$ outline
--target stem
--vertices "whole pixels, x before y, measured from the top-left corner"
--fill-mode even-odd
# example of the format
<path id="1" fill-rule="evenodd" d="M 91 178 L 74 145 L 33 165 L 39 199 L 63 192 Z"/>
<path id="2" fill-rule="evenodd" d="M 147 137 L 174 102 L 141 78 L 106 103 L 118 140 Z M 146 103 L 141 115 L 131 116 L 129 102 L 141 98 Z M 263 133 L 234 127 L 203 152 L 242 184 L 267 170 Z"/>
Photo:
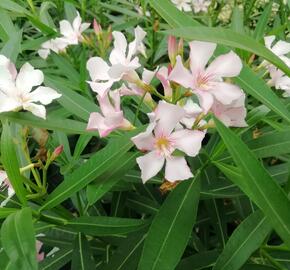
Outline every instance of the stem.
<path id="1" fill-rule="evenodd" d="M 145 93 L 143 94 L 141 99 L 138 105 L 134 118 L 133 125 L 135 126 L 137 120 L 140 110 L 142 104 L 144 100 L 145 96 L 147 92 L 143 92 Z"/>
<path id="2" fill-rule="evenodd" d="M 262 255 L 274 266 L 278 269 L 283 270 L 287 270 L 287 268 L 286 268 L 275 260 L 272 256 L 265 251 L 263 250 L 261 250 L 261 255 Z"/>

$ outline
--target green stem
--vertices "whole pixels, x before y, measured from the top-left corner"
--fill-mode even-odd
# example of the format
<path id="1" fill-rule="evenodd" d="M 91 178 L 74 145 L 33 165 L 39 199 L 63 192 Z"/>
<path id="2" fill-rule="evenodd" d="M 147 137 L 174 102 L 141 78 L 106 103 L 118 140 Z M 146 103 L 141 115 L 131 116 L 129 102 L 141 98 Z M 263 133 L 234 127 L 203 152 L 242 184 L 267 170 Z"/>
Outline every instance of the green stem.
<path id="1" fill-rule="evenodd" d="M 145 93 L 143 94 L 141 99 L 138 105 L 134 118 L 133 125 L 135 126 L 137 120 L 140 110 L 141 106 L 143 102 L 147 92 L 143 92 Z"/>

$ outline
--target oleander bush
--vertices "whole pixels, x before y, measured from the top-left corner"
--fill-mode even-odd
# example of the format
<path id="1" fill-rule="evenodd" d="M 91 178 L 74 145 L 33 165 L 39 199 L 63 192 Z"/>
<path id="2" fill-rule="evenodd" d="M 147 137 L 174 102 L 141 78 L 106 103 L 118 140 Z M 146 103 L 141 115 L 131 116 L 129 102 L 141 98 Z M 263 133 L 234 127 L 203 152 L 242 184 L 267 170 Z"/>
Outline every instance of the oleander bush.
<path id="1" fill-rule="evenodd" d="M 290 2 L 279 0 L 106 0 L 0 0 L 0 7 L 0 220 L 0 269 L 13 270 L 59 269 L 88 270 L 191 270 L 198 269 L 231 270 L 290 269 L 290 51 L 289 32 Z"/>

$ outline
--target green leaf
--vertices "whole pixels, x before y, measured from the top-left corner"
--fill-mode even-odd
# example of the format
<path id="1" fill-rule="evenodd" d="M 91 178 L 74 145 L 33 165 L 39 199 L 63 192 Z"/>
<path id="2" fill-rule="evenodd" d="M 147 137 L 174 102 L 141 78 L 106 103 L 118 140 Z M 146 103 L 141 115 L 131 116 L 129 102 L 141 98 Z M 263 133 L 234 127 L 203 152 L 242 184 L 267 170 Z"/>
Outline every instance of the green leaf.
<path id="1" fill-rule="evenodd" d="M 21 51 L 22 32 L 23 31 L 20 31 L 13 33 L 2 49 L 0 53 L 1 54 L 5 55 L 8 58 L 12 60 L 10 61 L 16 62 L 18 55 Z"/>
<path id="2" fill-rule="evenodd" d="M 109 263 L 103 266 L 101 270 L 121 270 L 136 269 L 138 264 L 139 258 L 141 254 L 143 244 L 145 239 L 147 235 L 143 233 L 138 232 L 138 233 L 128 236 L 128 238 L 122 241 L 117 250 L 114 254 L 110 259 Z"/>
<path id="3" fill-rule="evenodd" d="M 273 180 L 267 171 L 256 158 L 254 154 L 248 149 L 244 142 L 231 130 L 225 127 L 219 120 L 215 119 L 217 129 L 236 164 L 241 170 L 244 182 L 243 184 L 238 183 L 240 188 L 246 193 L 249 198 L 254 201 L 269 219 L 273 227 L 283 240 L 290 248 L 290 215 L 289 210 L 290 206 L 290 202 L 285 193 L 277 183 L 277 182 Z"/>
<path id="4" fill-rule="evenodd" d="M 72 260 L 72 264 L 71 269 L 74 270 L 88 270 L 95 269 L 95 263 L 91 253 L 90 245 L 85 235 L 78 233 L 75 240 L 74 249 Z"/>
<path id="5" fill-rule="evenodd" d="M 3 30 L 6 34 L 7 36 L 7 40 L 3 40 L 4 42 L 8 41 L 9 37 L 10 37 L 16 34 L 17 32 L 17 30 L 13 23 L 11 18 L 5 10 L 0 9 L 0 25 L 1 25 Z"/>
<path id="6" fill-rule="evenodd" d="M 9 11 L 16 12 L 14 13 L 19 13 L 24 15 L 25 14 L 29 14 L 29 13 L 25 8 L 11 0 L 3 0 L 5 1 L 0 1 L 0 7 Z"/>
<path id="7" fill-rule="evenodd" d="M 52 256 L 45 258 L 41 263 L 40 261 L 39 268 L 42 270 L 53 270 L 60 269 L 70 261 L 72 257 L 73 251 L 73 249 L 71 248 L 65 248 L 67 249 L 62 249 Z"/>
<path id="8" fill-rule="evenodd" d="M 254 97 L 259 100 L 270 108 L 279 115 L 289 122 L 290 122 L 290 114 L 286 108 L 277 96 L 273 92 L 265 83 L 262 79 L 258 78 L 254 72 L 248 67 L 244 66 L 244 67 L 240 75 L 235 80 L 241 88 Z M 177 9 L 175 7 L 169 0 L 157 1 L 153 0 L 149 0 L 151 6 L 169 23 L 171 27 L 175 28 L 186 27 L 192 27 L 199 26 L 199 23 L 183 13 Z M 221 49 L 225 50 L 225 47 L 220 46 Z M 259 46 L 263 46 L 259 44 Z"/>
<path id="9" fill-rule="evenodd" d="M 246 262 L 253 252 L 259 248 L 265 239 L 267 235 L 271 232 L 272 228 L 268 220 L 261 211 L 256 211 L 243 221 L 233 233 L 230 238 L 227 242 L 225 247 L 223 251 L 219 257 L 213 269 L 216 270 L 236 270 L 240 269 L 242 265 Z"/>
<path id="10" fill-rule="evenodd" d="M 121 234 L 125 234 L 139 230 L 149 223 L 145 221 L 140 219 L 118 218 L 116 217 L 98 216 L 83 216 L 67 222 L 66 227 L 72 230 L 77 232 L 81 232 L 88 235 L 97 236 L 114 235 Z"/>
<path id="11" fill-rule="evenodd" d="M 181 183 L 171 192 L 155 217 L 150 227 L 147 238 L 146 238 L 141 258 L 139 263 L 138 270 L 156 270 L 161 269 L 166 270 L 175 269 L 184 251 L 195 222 L 197 212 L 200 190 L 199 172 L 194 179 L 187 180 Z"/>
<path id="12" fill-rule="evenodd" d="M 20 168 L 19 163 L 17 157 L 17 153 L 15 147 L 11 130 L 8 121 L 3 122 L 3 128 L 1 138 L 1 159 L 5 170 L 8 176 L 9 180 L 12 185 L 15 192 L 20 201 L 24 204 L 26 204 L 26 193 L 27 193 L 23 185 L 23 177 L 20 173 Z"/>
<path id="13" fill-rule="evenodd" d="M 269 19 L 272 11 L 272 5 L 273 5 L 272 1 L 269 3 L 268 3 L 260 17 L 254 31 L 254 35 L 253 33 L 254 38 L 258 41 L 262 39 L 265 34 L 265 30 L 267 26 L 268 22 Z"/>
<path id="14" fill-rule="evenodd" d="M 25 208 L 12 214 L 6 219 L 2 225 L 1 230 L 1 239 L 3 248 L 7 255 L 13 263 L 17 263 L 17 269 L 25 270 L 29 269 L 33 270 L 37 270 L 36 251 L 36 242 L 32 220 L 32 214 L 30 208 Z"/>
<path id="15" fill-rule="evenodd" d="M 51 117 L 48 113 L 46 121 L 29 113 L 10 112 L 10 113 L 0 113 L 0 119 L 3 120 L 7 119 L 12 122 L 18 123 L 24 125 L 35 127 L 44 128 L 50 130 L 56 130 L 71 134 L 87 134 L 98 135 L 98 133 L 89 131 L 86 130 L 87 124 L 83 122 L 78 121 L 69 119 L 63 119 L 61 118 Z"/>
<path id="16" fill-rule="evenodd" d="M 63 182 L 48 196 L 47 200 L 44 204 L 41 209 L 49 209 L 57 205 L 65 200 L 75 193 L 80 190 L 86 186 L 91 182 L 95 180 L 100 184 L 103 180 L 102 175 L 107 172 L 111 170 L 121 169 L 123 165 L 123 158 L 126 153 L 133 145 L 128 135 L 128 133 L 120 138 L 110 141 L 107 146 L 93 155 L 87 162 L 77 169 L 71 174 L 67 176 Z"/>
<path id="17" fill-rule="evenodd" d="M 80 118 L 86 121 L 88 120 L 91 112 L 98 112 L 99 110 L 98 106 L 86 98 L 74 91 L 63 85 L 61 82 L 57 81 L 57 78 L 47 75 L 46 74 L 45 81 L 45 85 L 49 86 L 57 91 L 63 95 L 56 101 L 59 103 L 68 111 Z"/>
<path id="18" fill-rule="evenodd" d="M 240 34 L 228 29 L 219 28 L 215 28 L 200 26 L 188 27 L 179 28 L 167 31 L 170 34 L 190 40 L 197 40 L 211 42 L 229 46 L 251 52 L 262 57 L 277 67 L 290 77 L 290 70 L 287 66 L 281 59 L 268 49 L 264 46 L 256 41 L 252 38 L 246 35 Z"/>
<path id="19" fill-rule="evenodd" d="M 0 208 L 0 219 L 4 219 L 5 218 L 11 214 L 18 211 L 20 209 L 14 208 L 8 208 L 4 207 L 6 208 Z"/>

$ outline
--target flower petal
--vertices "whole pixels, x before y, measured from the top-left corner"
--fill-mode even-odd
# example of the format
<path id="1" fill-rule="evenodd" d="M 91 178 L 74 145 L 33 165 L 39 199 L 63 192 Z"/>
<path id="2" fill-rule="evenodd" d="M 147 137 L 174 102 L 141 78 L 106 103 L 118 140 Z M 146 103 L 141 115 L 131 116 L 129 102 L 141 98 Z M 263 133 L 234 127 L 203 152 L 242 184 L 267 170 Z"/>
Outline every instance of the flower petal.
<path id="1" fill-rule="evenodd" d="M 264 37 L 265 46 L 269 49 L 271 50 L 271 46 L 275 39 L 275 36 L 273 35 L 269 36 Z"/>
<path id="2" fill-rule="evenodd" d="M 36 86 L 40 85 L 43 83 L 44 77 L 43 73 L 41 70 L 33 69 L 35 68 L 28 63 L 25 63 L 21 68 L 16 79 L 16 85 L 17 89 L 18 89 L 25 93 L 29 93 L 35 85 Z"/>
<path id="3" fill-rule="evenodd" d="M 47 105 L 51 103 L 54 99 L 60 98 L 62 95 L 58 93 L 53 89 L 49 87 L 45 87 L 41 86 L 34 91 L 29 94 L 29 98 L 30 98 L 32 102 L 39 102 L 43 104 L 43 105 Z"/>
<path id="4" fill-rule="evenodd" d="M 108 72 L 110 68 L 109 66 L 102 58 L 98 57 L 93 57 L 88 60 L 86 67 L 89 72 L 92 81 L 103 80 L 101 81 L 108 80 L 110 79 Z"/>
<path id="5" fill-rule="evenodd" d="M 281 40 L 279 41 L 273 46 L 271 50 L 272 50 L 272 52 L 278 56 L 282 56 L 288 54 L 290 51 L 290 43 Z"/>
<path id="6" fill-rule="evenodd" d="M 36 116 L 41 118 L 46 119 L 46 110 L 44 106 L 43 105 L 39 105 L 34 103 L 30 103 L 31 102 L 27 103 L 24 103 L 23 105 L 23 109 L 29 111 Z"/>
<path id="7" fill-rule="evenodd" d="M 154 151 L 152 151 L 141 157 L 138 157 L 136 160 L 141 170 L 141 176 L 143 183 L 144 183 L 157 174 L 162 168 L 164 164 L 165 159 Z"/>
<path id="8" fill-rule="evenodd" d="M 5 112 L 13 111 L 17 109 L 22 107 L 22 104 L 17 101 L 17 100 L 10 97 L 8 97 L 4 95 L 0 92 L 0 113 Z"/>
<path id="9" fill-rule="evenodd" d="M 213 54 L 216 48 L 216 44 L 214 43 L 205 42 L 197 41 L 193 41 L 189 43 L 190 47 L 190 65 L 192 73 L 197 75 L 198 73 L 203 71 L 204 70 L 207 63 Z"/>
<path id="10" fill-rule="evenodd" d="M 170 104 L 166 102 L 162 101 L 160 101 L 155 111 L 155 116 L 157 121 L 158 121 L 156 126 L 155 129 L 155 135 L 159 136 L 160 135 L 165 135 L 165 136 L 169 135 L 176 126 L 181 119 L 185 116 L 185 110 L 181 107 L 177 105 Z"/>
<path id="11" fill-rule="evenodd" d="M 165 179 L 171 182 L 183 180 L 193 177 L 193 175 L 190 170 L 184 157 L 178 157 L 172 156 L 166 159 L 165 173 Z"/>
<path id="12" fill-rule="evenodd" d="M 131 138 L 131 139 L 138 149 L 144 151 L 149 151 L 154 149 L 154 138 L 152 134 L 152 132 L 156 124 L 155 122 L 149 124 L 145 132 L 143 132 Z"/>
<path id="13" fill-rule="evenodd" d="M 243 91 L 237 86 L 233 84 L 222 82 L 217 82 L 210 86 L 212 87 L 211 88 L 210 93 L 221 103 L 226 105 L 231 103 L 236 100 L 242 97 L 243 93 Z"/>
<path id="14" fill-rule="evenodd" d="M 94 92 L 98 93 L 98 95 L 102 96 L 106 95 L 109 90 L 110 89 L 114 82 L 114 81 L 110 80 L 112 81 L 108 81 L 103 83 L 92 82 L 88 81 L 88 84 L 89 82 L 91 88 Z"/>
<path id="15" fill-rule="evenodd" d="M 120 54 L 124 56 L 125 54 L 126 56 L 127 45 L 127 41 L 123 33 L 122 33 L 118 31 L 113 31 L 112 34 L 114 38 L 114 48 L 119 51 Z"/>
<path id="16" fill-rule="evenodd" d="M 168 78 L 168 79 L 177 83 L 187 88 L 193 88 L 194 84 L 193 76 L 183 65 L 182 60 L 180 56 L 177 56 L 176 59 L 176 63 Z"/>
<path id="17" fill-rule="evenodd" d="M 80 16 L 79 12 L 77 12 L 77 15 L 74 19 L 72 24 L 74 31 L 74 32 L 78 32 L 80 28 L 81 24 L 81 20 L 82 20 Z"/>
<path id="18" fill-rule="evenodd" d="M 239 75 L 240 72 L 242 68 L 242 62 L 238 55 L 236 54 L 232 51 L 228 53 L 223 55 L 218 56 L 209 66 L 206 70 L 207 75 L 208 74 L 217 76 L 218 78 L 223 77 L 233 77 Z"/>
<path id="19" fill-rule="evenodd" d="M 68 37 L 72 36 L 73 34 L 74 36 L 74 31 L 72 26 L 69 21 L 65 20 L 61 20 L 59 24 L 60 24 L 60 32 L 63 36 Z"/>
<path id="20" fill-rule="evenodd" d="M 183 152 L 189 156 L 193 157 L 197 155 L 198 154 L 200 150 L 202 145 L 202 141 L 205 137 L 205 133 L 201 131 L 196 130 L 192 130 L 185 129 L 174 132 L 170 137 L 174 140 L 174 143 L 175 147 Z"/>
<path id="21" fill-rule="evenodd" d="M 200 105 L 204 111 L 205 115 L 208 112 L 213 104 L 214 100 L 212 94 L 210 92 L 202 91 L 195 91 L 196 95 L 197 94 L 200 104 Z"/>

